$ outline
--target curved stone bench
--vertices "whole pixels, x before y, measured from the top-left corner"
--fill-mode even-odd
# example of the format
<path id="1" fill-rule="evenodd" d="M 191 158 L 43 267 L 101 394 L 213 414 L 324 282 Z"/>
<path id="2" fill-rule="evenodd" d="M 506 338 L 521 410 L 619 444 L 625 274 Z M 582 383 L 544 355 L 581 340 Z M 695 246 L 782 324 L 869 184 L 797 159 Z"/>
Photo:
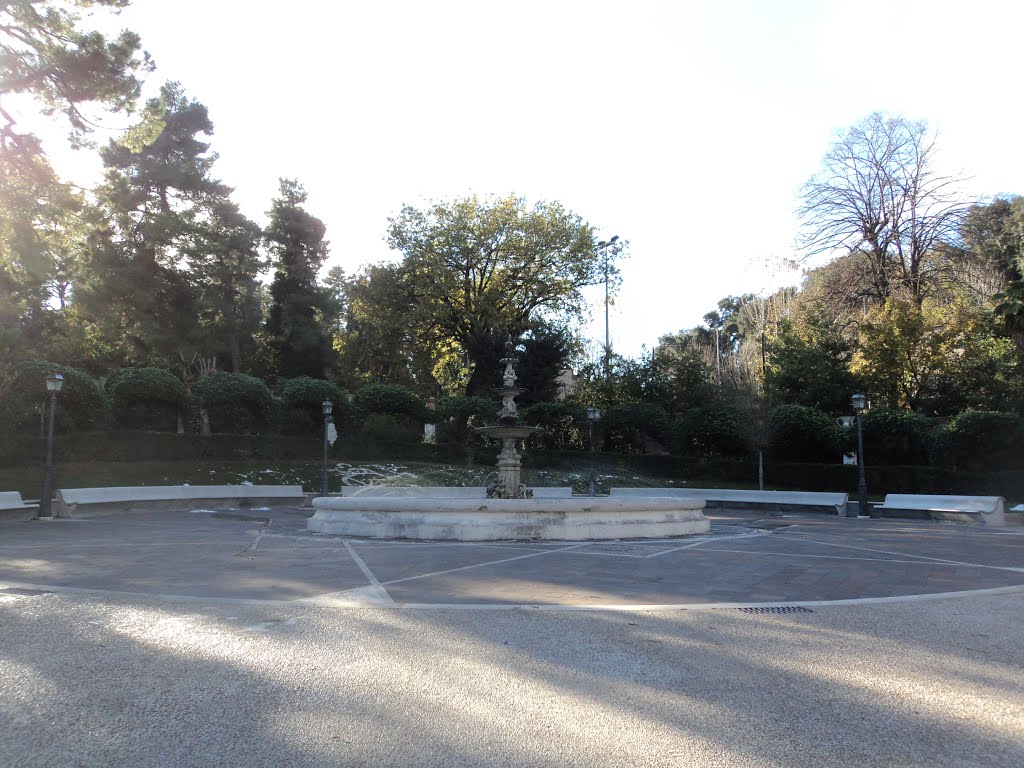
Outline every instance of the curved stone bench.
<path id="1" fill-rule="evenodd" d="M 11 522 L 20 522 L 31 520 L 37 516 L 39 504 L 35 503 L 30 504 L 23 501 L 19 491 L 0 492 L 0 521 Z"/>
<path id="2" fill-rule="evenodd" d="M 822 512 L 841 515 L 846 514 L 848 494 L 827 492 L 765 491 L 730 489 L 671 488 L 610 488 L 610 495 L 614 497 L 656 497 L 702 499 L 706 501 L 706 510 L 749 509 L 782 512 Z"/>
<path id="3" fill-rule="evenodd" d="M 703 514 L 704 501 L 689 499 L 648 498 L 642 499 L 570 498 L 494 499 L 358 497 L 322 497 L 312 500 L 316 512 L 307 524 L 309 531 L 366 538 L 399 538 L 429 540 L 483 541 L 490 540 L 580 540 L 634 538 L 661 538 L 709 532 L 710 524 Z"/>
<path id="4" fill-rule="evenodd" d="M 933 495 L 903 494 L 887 494 L 883 504 L 874 506 L 876 510 L 886 516 L 907 517 L 920 517 L 959 522 L 979 523 L 990 526 L 1001 527 L 1006 526 L 1006 501 L 1001 497 L 987 496 Z"/>
<path id="5" fill-rule="evenodd" d="M 130 511 L 185 511 L 200 505 L 207 508 L 221 509 L 272 504 L 302 506 L 306 499 L 300 486 L 243 485 L 199 486 L 183 485 L 179 486 L 154 486 L 64 489 L 58 490 L 54 514 L 60 517 L 80 517 L 96 514 Z"/>

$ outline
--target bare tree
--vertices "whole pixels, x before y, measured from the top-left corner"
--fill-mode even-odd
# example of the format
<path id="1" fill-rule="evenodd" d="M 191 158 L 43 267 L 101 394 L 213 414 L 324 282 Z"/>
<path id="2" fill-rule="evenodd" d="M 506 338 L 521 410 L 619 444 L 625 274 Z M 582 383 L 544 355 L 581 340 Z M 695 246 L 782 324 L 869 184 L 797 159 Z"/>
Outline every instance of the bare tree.
<path id="1" fill-rule="evenodd" d="M 801 243 L 804 257 L 836 252 L 863 255 L 867 274 L 876 297 L 884 302 L 894 293 L 904 293 L 920 303 L 941 279 L 947 262 L 930 258 L 937 245 L 957 240 L 959 224 L 970 204 L 959 193 L 960 178 L 940 175 L 933 169 L 936 148 L 925 123 L 875 113 L 840 136 L 824 159 L 822 171 L 804 184 L 799 212 L 805 228 Z"/>

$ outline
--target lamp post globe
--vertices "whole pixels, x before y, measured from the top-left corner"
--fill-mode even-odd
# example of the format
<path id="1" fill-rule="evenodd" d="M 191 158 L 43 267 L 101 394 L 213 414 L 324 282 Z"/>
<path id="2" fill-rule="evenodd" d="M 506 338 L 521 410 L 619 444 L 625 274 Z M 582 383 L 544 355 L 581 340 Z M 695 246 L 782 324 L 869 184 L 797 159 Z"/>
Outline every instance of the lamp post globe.
<path id="1" fill-rule="evenodd" d="M 42 495 L 40 500 L 39 513 L 40 518 L 52 518 L 53 472 L 54 474 L 53 457 L 54 431 L 57 395 L 62 389 L 64 381 L 63 375 L 57 372 L 51 372 L 45 378 L 46 389 L 50 394 L 50 408 L 45 461 Z"/>

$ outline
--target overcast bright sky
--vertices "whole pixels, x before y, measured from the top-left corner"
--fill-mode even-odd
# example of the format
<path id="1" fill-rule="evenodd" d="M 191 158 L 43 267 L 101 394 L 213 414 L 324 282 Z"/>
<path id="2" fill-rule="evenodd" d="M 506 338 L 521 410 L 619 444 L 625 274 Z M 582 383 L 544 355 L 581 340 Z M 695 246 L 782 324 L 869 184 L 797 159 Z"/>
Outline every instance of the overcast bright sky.
<path id="1" fill-rule="evenodd" d="M 157 63 L 148 91 L 173 78 L 208 108 L 215 126 L 216 175 L 236 189 L 235 199 L 247 214 L 262 222 L 281 176 L 299 178 L 309 193 L 308 209 L 327 223 L 333 263 L 351 273 L 363 264 L 396 257 L 384 243 L 387 219 L 403 206 L 475 193 L 559 201 L 597 227 L 603 239 L 616 234 L 631 241 L 621 294 L 611 311 L 611 338 L 615 351 L 634 356 L 668 332 L 695 325 L 724 295 L 763 291 L 799 280 L 765 264 L 793 256 L 797 189 L 817 169 L 834 133 L 878 109 L 925 121 L 938 130 L 943 170 L 971 175 L 964 192 L 978 196 L 1024 192 L 1024 154 L 1020 149 L 1023 106 L 1016 88 L 1024 5 L 1016 0 L 820 0 L 710 0 L 695 2 L 416 0 L 371 2 L 135 0 L 118 24 L 137 31 Z M 591 338 L 603 338 L 603 307 L 596 291 Z M 67 173 L 85 174 L 56 157 Z"/>

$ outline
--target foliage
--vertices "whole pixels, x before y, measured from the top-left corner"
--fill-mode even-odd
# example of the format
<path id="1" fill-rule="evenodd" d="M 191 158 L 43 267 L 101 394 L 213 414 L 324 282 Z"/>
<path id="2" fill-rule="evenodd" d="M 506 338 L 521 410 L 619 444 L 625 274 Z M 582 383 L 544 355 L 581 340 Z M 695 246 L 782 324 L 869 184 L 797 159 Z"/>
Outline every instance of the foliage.
<path id="1" fill-rule="evenodd" d="M 130 0 L 74 0 L 69 4 L 48 3 L 42 11 L 36 2 L 6 2 L 0 5 L 0 94 L 28 93 L 39 101 L 47 115 L 59 112 L 69 120 L 73 141 L 77 146 L 91 129 L 91 122 L 81 110 L 85 104 L 101 104 L 113 111 L 131 111 L 142 87 L 137 76 L 153 68 L 148 54 L 141 52 L 138 34 L 125 30 L 112 40 L 97 31 L 85 29 L 75 9 L 103 6 L 116 12 L 127 5 Z M 14 121 L 5 111 L 0 112 L 7 125 L 0 126 L 0 151 L 12 145 L 24 147 L 32 142 L 32 137 L 17 134 L 13 129 Z"/>
<path id="2" fill-rule="evenodd" d="M 773 460 L 817 462 L 831 460 L 840 463 L 843 444 L 843 434 L 833 418 L 821 411 L 810 407 L 794 404 L 778 405 L 771 411 L 769 421 L 770 450 Z"/>
<path id="3" fill-rule="evenodd" d="M 270 289 L 271 302 L 265 328 L 272 353 L 272 372 L 286 378 L 303 375 L 323 377 L 333 361 L 335 356 L 324 320 L 333 310 L 330 292 L 317 285 L 317 274 L 328 256 L 328 244 L 324 239 L 326 228 L 321 220 L 311 215 L 303 206 L 307 198 L 305 191 L 297 181 L 281 179 L 279 195 L 273 202 L 265 237 L 275 266 L 275 273 Z"/>
<path id="4" fill-rule="evenodd" d="M 103 390 L 95 380 L 77 368 L 46 361 L 23 361 L 14 366 L 9 380 L 0 384 L 5 392 L 0 418 L 10 431 L 24 431 L 33 432 L 38 430 L 40 407 L 49 401 L 49 393 L 46 389 L 45 378 L 51 372 L 61 373 L 64 378 L 62 390 L 57 396 L 57 404 L 55 429 L 62 432 L 81 430 L 103 425 L 107 412 L 107 401 Z"/>
<path id="5" fill-rule="evenodd" d="M 833 332 L 821 330 L 805 338 L 787 325 L 781 335 L 767 346 L 767 368 L 765 378 L 765 388 L 772 403 L 799 405 L 834 414 L 849 412 L 849 395 L 861 388 L 856 378 L 849 369 L 852 352 L 850 344 Z"/>
<path id="6" fill-rule="evenodd" d="M 169 429 L 175 426 L 177 417 L 186 397 L 186 390 L 181 381 L 168 371 L 156 368 L 130 368 L 120 370 L 107 380 L 106 389 L 110 396 L 112 415 L 118 425 L 145 429 Z"/>
<path id="7" fill-rule="evenodd" d="M 731 404 L 723 400 L 717 400 L 704 405 L 691 409 L 676 423 L 674 443 L 677 450 L 687 455 L 703 458 L 741 456 L 748 451 L 739 411 Z"/>
<path id="8" fill-rule="evenodd" d="M 332 417 L 339 429 L 350 427 L 353 421 L 352 409 L 343 391 L 336 385 L 328 381 L 304 376 L 284 381 L 280 386 L 279 394 L 283 407 L 283 412 L 278 418 L 278 429 L 287 434 L 318 434 L 323 424 L 323 402 L 329 399 L 332 403 Z"/>
<path id="9" fill-rule="evenodd" d="M 872 464 L 923 465 L 929 462 L 932 438 L 932 431 L 930 421 L 920 414 L 892 408 L 878 407 L 872 409 L 862 416 L 865 462 Z"/>
<path id="10" fill-rule="evenodd" d="M 949 429 L 951 446 L 955 463 L 960 468 L 972 470 L 1017 469 L 1024 467 L 1021 450 L 1024 440 L 1024 422 L 1018 414 L 1002 412 L 966 410 L 949 421 Z"/>
<path id="11" fill-rule="evenodd" d="M 660 406 L 648 403 L 628 403 L 611 406 L 603 414 L 598 425 L 602 439 L 602 450 L 628 454 L 648 452 L 652 442 L 666 444 L 669 433 L 670 422 L 667 412 Z"/>
<path id="12" fill-rule="evenodd" d="M 510 334 L 517 340 L 534 322 L 545 317 L 579 318 L 585 304 L 580 288 L 604 281 L 605 268 L 594 242 L 592 227 L 557 203 L 539 203 L 530 208 L 521 197 L 482 201 L 474 195 L 449 203 L 436 203 L 424 211 L 407 206 L 390 222 L 389 245 L 404 254 L 403 274 L 417 298 L 411 324 L 424 344 L 435 346 L 454 341 L 468 356 L 474 367 L 466 393 L 479 396 L 493 386 L 488 362 L 496 340 Z M 613 259 L 607 266 L 612 281 L 617 275 Z"/>
<path id="13" fill-rule="evenodd" d="M 585 408 L 576 404 L 557 402 L 539 402 L 525 408 L 521 411 L 523 424 L 542 427 L 543 431 L 534 435 L 532 439 L 533 444 L 545 449 L 574 450 L 587 450 L 589 446 L 589 426 Z"/>
<path id="14" fill-rule="evenodd" d="M 245 374 L 213 371 L 199 378 L 194 391 L 203 407 L 209 412 L 211 427 L 214 432 L 247 433 L 264 431 L 271 413 L 272 399 L 269 390 L 263 381 Z"/>
<path id="15" fill-rule="evenodd" d="M 884 301 L 895 293 L 904 293 L 917 302 L 930 294 L 941 281 L 941 265 L 930 258 L 938 245 L 955 240 L 967 206 L 956 194 L 957 179 L 937 174 L 934 168 L 935 145 L 925 123 L 874 113 L 839 136 L 825 158 L 821 172 L 804 185 L 799 213 L 805 225 L 803 244 L 806 255 L 838 252 L 863 254 L 874 297 Z"/>
<path id="16" fill-rule="evenodd" d="M 381 384 L 366 384 L 355 393 L 354 406 L 364 414 L 375 413 L 382 413 L 396 415 L 404 415 L 421 421 L 426 420 L 428 416 L 424 402 L 410 391 L 400 386 Z"/>

